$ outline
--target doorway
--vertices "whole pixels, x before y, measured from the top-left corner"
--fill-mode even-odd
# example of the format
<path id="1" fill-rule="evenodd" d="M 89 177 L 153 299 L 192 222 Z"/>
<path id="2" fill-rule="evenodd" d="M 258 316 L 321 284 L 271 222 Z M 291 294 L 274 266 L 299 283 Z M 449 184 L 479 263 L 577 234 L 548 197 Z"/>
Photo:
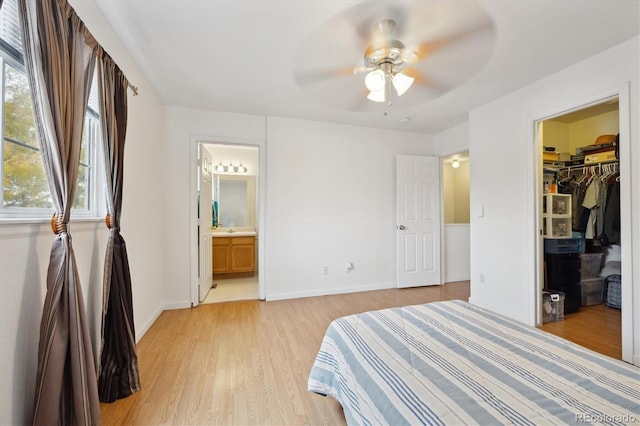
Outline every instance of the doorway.
<path id="1" fill-rule="evenodd" d="M 603 317 L 609 326 L 597 340 L 610 339 L 611 346 L 618 347 L 617 357 L 623 359 L 623 315 L 619 298 L 615 300 L 607 288 L 622 276 L 624 248 L 622 235 L 630 235 L 629 225 L 620 219 L 621 203 L 620 180 L 620 164 L 625 160 L 620 157 L 620 133 L 624 131 L 619 95 L 615 95 L 574 110 L 551 116 L 537 122 L 538 157 L 540 161 L 538 188 L 538 260 L 537 323 L 550 332 L 555 329 L 549 323 L 566 320 L 588 324 L 591 320 L 590 333 L 605 329 L 600 325 Z"/>
<path id="2" fill-rule="evenodd" d="M 451 154 L 441 158 L 442 162 L 442 186 L 444 218 L 443 222 L 444 262 L 444 283 L 470 280 L 470 162 L 469 151 L 464 151 Z"/>
<path id="3" fill-rule="evenodd" d="M 242 300 L 256 300 L 260 298 L 259 251 L 260 217 L 262 206 L 259 195 L 260 156 L 258 146 L 205 142 L 199 141 L 198 148 L 200 164 L 204 158 L 209 163 L 211 186 L 202 185 L 203 180 L 199 179 L 198 192 L 197 226 L 198 230 L 198 269 L 199 303 L 206 304 Z M 210 271 L 211 276 L 207 278 L 202 271 Z M 212 193 L 208 194 L 201 193 L 203 188 Z M 207 205 L 202 205 L 201 200 L 208 200 Z"/>

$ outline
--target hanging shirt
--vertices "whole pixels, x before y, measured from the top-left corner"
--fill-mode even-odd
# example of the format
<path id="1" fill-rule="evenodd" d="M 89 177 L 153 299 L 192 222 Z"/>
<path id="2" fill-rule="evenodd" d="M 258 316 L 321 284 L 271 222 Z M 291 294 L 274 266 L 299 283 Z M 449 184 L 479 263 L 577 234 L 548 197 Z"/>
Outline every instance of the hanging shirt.
<path id="1" fill-rule="evenodd" d="M 585 239 L 592 239 L 596 237 L 596 220 L 597 216 L 601 182 L 599 178 L 594 178 L 589 185 L 585 194 L 582 206 L 590 210 L 589 218 L 585 232 Z"/>
<path id="2" fill-rule="evenodd" d="M 598 205 L 599 200 L 600 184 L 600 180 L 596 178 L 592 180 L 587 189 L 584 196 L 582 204 L 584 208 L 592 209 Z"/>

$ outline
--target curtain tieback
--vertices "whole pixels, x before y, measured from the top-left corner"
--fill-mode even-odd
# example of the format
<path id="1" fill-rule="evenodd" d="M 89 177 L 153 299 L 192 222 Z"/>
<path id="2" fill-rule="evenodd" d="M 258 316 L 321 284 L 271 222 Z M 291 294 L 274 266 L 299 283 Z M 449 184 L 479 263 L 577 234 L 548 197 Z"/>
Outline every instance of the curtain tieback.
<path id="1" fill-rule="evenodd" d="M 54 234 L 59 235 L 63 233 L 67 233 L 67 227 L 63 220 L 63 215 L 54 213 L 51 219 L 51 228 Z"/>
<path id="2" fill-rule="evenodd" d="M 114 224 L 113 217 L 109 212 L 105 217 L 105 223 L 108 229 L 112 229 L 114 228 Z"/>

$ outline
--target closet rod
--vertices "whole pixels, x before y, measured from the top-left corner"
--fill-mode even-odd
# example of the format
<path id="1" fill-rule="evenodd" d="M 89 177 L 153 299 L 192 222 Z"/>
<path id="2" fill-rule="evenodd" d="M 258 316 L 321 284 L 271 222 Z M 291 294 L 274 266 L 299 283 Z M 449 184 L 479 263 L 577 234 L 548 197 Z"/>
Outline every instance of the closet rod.
<path id="1" fill-rule="evenodd" d="M 597 163 L 591 164 L 584 164 L 569 166 L 564 167 L 559 169 L 559 171 L 565 171 L 570 172 L 574 170 L 585 169 L 589 167 L 597 167 L 598 169 L 598 173 L 601 172 L 601 165 L 605 164 L 609 164 L 618 163 L 618 162 L 617 158 L 616 160 L 605 161 Z"/>

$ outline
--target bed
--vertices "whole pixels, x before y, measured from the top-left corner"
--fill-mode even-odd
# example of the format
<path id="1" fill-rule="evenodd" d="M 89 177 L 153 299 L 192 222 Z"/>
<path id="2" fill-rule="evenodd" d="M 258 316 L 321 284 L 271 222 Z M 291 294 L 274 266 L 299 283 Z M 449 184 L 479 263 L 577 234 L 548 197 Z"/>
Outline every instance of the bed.
<path id="1" fill-rule="evenodd" d="M 315 393 L 335 398 L 342 406 L 348 424 L 381 425 L 415 425 L 419 424 L 450 425 L 474 424 L 481 425 L 512 424 L 534 425 L 595 423 L 624 424 L 640 422 L 640 368 L 599 354 L 560 338 L 462 301 L 446 301 L 360 313 L 336 319 L 328 327 L 309 376 L 308 389 Z"/>

